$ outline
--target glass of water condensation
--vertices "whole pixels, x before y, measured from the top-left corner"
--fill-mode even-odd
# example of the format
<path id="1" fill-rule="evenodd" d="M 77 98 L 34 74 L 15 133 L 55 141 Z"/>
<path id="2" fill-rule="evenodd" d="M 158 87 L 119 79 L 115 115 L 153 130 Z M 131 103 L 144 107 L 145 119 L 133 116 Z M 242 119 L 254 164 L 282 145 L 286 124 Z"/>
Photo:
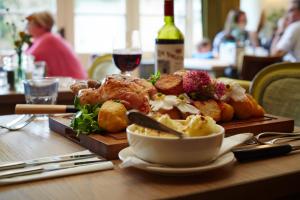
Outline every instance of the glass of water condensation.
<path id="1" fill-rule="evenodd" d="M 28 104 L 56 104 L 58 93 L 59 80 L 56 78 L 45 77 L 47 78 L 41 78 L 25 80 L 23 83 L 24 83 L 24 93 L 27 105 Z M 46 115 L 39 115 L 39 117 L 45 119 Z"/>

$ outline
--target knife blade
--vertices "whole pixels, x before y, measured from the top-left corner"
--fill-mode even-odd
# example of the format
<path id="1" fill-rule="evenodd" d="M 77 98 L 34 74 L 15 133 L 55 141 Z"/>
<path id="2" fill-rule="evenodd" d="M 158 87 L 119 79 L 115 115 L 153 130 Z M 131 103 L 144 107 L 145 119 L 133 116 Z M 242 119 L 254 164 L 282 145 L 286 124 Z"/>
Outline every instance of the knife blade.
<path id="1" fill-rule="evenodd" d="M 246 161 L 264 158 L 271 157 L 273 157 L 287 154 L 293 151 L 300 150 L 300 146 L 295 146 L 288 144 L 268 144 L 266 145 L 258 145 L 247 147 L 242 147 L 234 148 L 232 151 L 238 161 Z"/>
<path id="2" fill-rule="evenodd" d="M 22 169 L 12 172 L 4 172 L 0 173 L 0 179 L 18 177 L 16 176 L 21 176 L 37 174 L 47 172 L 64 169 L 71 168 L 88 165 L 100 162 L 109 162 L 109 161 L 102 159 L 98 160 L 81 161 L 66 163 L 57 163 L 51 164 L 47 166 L 42 167 L 38 167 L 27 169 Z"/>
<path id="3" fill-rule="evenodd" d="M 85 158 L 89 158 L 97 156 L 95 155 L 97 154 L 89 153 L 87 154 L 69 155 L 60 156 L 56 156 L 44 158 L 40 158 L 26 161 L 16 162 L 4 164 L 0 165 L 0 171 L 11 169 L 25 168 L 26 167 L 35 166 L 50 163 L 55 163 L 67 161 L 77 160 Z"/>

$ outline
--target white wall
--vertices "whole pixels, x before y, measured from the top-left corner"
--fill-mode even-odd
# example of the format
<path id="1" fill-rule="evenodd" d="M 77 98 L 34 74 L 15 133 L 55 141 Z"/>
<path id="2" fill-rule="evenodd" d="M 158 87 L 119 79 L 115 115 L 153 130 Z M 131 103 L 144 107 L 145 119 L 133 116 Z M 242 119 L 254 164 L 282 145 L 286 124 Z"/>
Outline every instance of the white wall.
<path id="1" fill-rule="evenodd" d="M 283 9 L 281 8 L 287 9 L 288 3 L 290 1 L 286 0 L 261 0 L 262 4 L 262 6 L 266 11 L 266 12 L 274 10 Z"/>
<path id="2" fill-rule="evenodd" d="M 262 10 L 264 10 L 265 11 L 267 15 L 273 10 L 275 10 L 286 9 L 288 5 L 288 0 L 241 0 L 240 3 L 240 9 L 246 12 L 248 20 L 247 29 L 250 31 L 255 31 L 257 28 L 260 18 Z"/>
<path id="3" fill-rule="evenodd" d="M 246 12 L 248 22 L 247 25 L 247 30 L 252 31 L 256 31 L 257 29 L 260 18 L 261 13 L 263 8 L 262 7 L 262 0 L 241 0 L 240 3 L 240 9 Z"/>

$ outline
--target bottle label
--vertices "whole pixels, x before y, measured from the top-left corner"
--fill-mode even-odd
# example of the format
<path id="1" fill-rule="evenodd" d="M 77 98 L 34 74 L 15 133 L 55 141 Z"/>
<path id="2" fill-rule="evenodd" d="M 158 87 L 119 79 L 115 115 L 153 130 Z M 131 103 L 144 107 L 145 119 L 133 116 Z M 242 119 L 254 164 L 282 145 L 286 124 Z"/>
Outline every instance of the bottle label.
<path id="1" fill-rule="evenodd" d="M 156 55 L 155 72 L 160 71 L 160 73 L 164 74 L 169 73 L 167 74 L 183 69 L 184 53 L 184 44 L 182 43 L 180 44 L 156 44 Z"/>

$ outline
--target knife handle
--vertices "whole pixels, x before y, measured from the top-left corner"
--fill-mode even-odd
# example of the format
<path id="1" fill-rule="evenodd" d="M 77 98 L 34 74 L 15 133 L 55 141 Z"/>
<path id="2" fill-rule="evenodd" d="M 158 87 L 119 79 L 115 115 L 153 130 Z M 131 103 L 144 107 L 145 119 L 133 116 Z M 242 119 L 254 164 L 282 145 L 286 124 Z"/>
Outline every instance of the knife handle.
<path id="1" fill-rule="evenodd" d="M 15 107 L 15 113 L 18 114 L 46 114 L 65 113 L 72 113 L 77 112 L 77 109 L 73 108 L 75 107 L 71 105 L 64 105 L 38 104 L 17 104 Z"/>
<path id="2" fill-rule="evenodd" d="M 292 151 L 293 149 L 293 147 L 291 145 L 287 144 L 282 144 L 278 145 L 261 145 L 250 147 L 246 147 L 236 148 L 232 150 L 235 156 L 238 161 L 244 161 L 257 159 L 269 157 L 273 157 L 286 154 Z"/>

